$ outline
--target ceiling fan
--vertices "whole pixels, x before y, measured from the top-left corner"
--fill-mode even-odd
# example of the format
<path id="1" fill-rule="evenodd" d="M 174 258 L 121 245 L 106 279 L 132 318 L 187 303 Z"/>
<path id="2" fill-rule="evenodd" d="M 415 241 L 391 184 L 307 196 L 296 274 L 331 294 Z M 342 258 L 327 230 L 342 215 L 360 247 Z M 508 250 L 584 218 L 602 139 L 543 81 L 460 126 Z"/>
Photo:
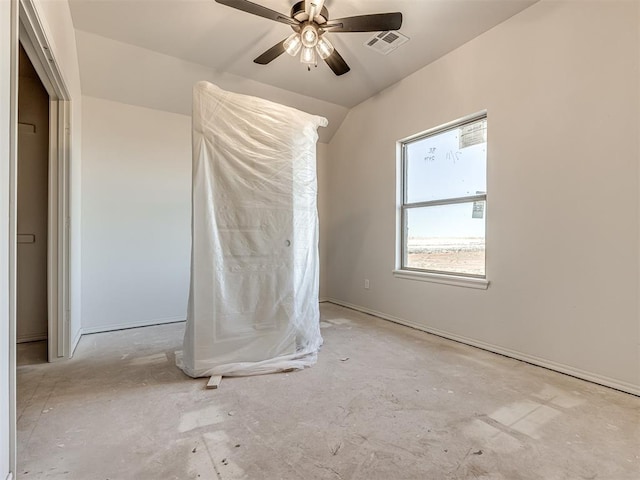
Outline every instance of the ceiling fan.
<path id="1" fill-rule="evenodd" d="M 349 32 L 364 32 L 398 30 L 402 24 L 402 16 L 400 12 L 363 15 L 336 19 L 329 19 L 328 9 L 324 6 L 325 0 L 305 0 L 299 1 L 293 5 L 289 16 L 277 12 L 261 5 L 245 0 L 216 0 L 216 2 L 239 10 L 289 25 L 295 31 L 289 37 L 270 48 L 253 61 L 264 66 L 286 52 L 292 56 L 300 55 L 300 61 L 310 67 L 317 64 L 317 55 L 324 60 L 334 73 L 339 76 L 349 72 L 350 68 L 342 57 L 324 35 L 328 32 L 338 33 Z"/>

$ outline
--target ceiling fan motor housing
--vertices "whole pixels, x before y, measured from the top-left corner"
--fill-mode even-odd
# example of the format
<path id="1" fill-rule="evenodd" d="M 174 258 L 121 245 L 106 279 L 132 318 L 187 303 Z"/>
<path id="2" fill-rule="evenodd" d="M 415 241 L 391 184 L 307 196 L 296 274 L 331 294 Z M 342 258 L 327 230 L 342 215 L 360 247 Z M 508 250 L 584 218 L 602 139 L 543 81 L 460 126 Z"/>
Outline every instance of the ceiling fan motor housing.
<path id="1" fill-rule="evenodd" d="M 314 19 L 309 19 L 306 13 L 305 8 L 305 1 L 303 0 L 293 5 L 290 14 L 291 17 L 301 22 L 305 22 L 307 20 L 314 21 Z M 323 6 L 320 14 L 314 17 L 320 21 L 315 20 L 315 23 L 318 23 L 320 25 L 327 22 L 329 16 L 327 8 Z"/>

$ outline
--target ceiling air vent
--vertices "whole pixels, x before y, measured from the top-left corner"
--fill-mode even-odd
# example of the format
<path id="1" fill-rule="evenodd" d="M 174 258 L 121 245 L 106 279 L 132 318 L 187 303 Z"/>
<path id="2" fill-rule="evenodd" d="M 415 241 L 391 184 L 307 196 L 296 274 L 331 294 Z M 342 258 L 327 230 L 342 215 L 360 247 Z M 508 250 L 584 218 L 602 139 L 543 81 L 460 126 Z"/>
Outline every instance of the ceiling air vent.
<path id="1" fill-rule="evenodd" d="M 380 32 L 375 34 L 365 42 L 365 46 L 384 55 L 388 54 L 410 39 L 397 31 L 386 31 L 384 32 Z"/>

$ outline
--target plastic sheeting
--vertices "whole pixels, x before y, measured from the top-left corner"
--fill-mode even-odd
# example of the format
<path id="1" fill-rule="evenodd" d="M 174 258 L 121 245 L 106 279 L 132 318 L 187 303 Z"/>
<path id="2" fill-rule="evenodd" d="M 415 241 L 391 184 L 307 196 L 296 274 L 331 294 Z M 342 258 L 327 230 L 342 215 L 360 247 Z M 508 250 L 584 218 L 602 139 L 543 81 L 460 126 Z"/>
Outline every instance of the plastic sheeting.
<path id="1" fill-rule="evenodd" d="M 186 328 L 182 352 L 177 352 L 177 365 L 192 377 L 254 375 L 301 368 L 315 364 L 321 343 L 318 300 L 319 278 L 316 158 L 317 128 L 328 124 L 326 119 L 261 99 L 227 92 L 207 82 L 200 82 L 193 89 L 193 158 L 191 279 Z"/>

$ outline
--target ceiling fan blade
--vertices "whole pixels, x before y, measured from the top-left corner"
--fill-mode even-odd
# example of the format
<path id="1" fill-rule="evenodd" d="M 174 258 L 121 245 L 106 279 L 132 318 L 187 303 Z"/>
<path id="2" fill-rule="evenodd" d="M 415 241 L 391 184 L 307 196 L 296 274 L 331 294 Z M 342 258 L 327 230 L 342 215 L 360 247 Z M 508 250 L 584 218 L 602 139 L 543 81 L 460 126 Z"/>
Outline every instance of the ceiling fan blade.
<path id="1" fill-rule="evenodd" d="M 364 32 L 379 31 L 400 30 L 402 23 L 402 13 L 398 12 L 387 13 L 356 16 L 329 20 L 326 24 L 322 25 L 322 29 L 331 32 Z"/>
<path id="2" fill-rule="evenodd" d="M 215 0 L 216 2 L 239 10 L 272 20 L 290 25 L 298 25 L 300 22 L 288 16 L 246 0 Z"/>
<path id="3" fill-rule="evenodd" d="M 335 74 L 336 76 L 340 76 L 350 71 L 350 67 L 348 65 L 342 57 L 335 49 L 332 54 L 324 60 L 327 64 Z"/>
<path id="4" fill-rule="evenodd" d="M 262 65 L 266 65 L 281 55 L 285 52 L 284 43 L 286 39 L 285 39 L 272 47 L 259 56 L 253 62 Z"/>

